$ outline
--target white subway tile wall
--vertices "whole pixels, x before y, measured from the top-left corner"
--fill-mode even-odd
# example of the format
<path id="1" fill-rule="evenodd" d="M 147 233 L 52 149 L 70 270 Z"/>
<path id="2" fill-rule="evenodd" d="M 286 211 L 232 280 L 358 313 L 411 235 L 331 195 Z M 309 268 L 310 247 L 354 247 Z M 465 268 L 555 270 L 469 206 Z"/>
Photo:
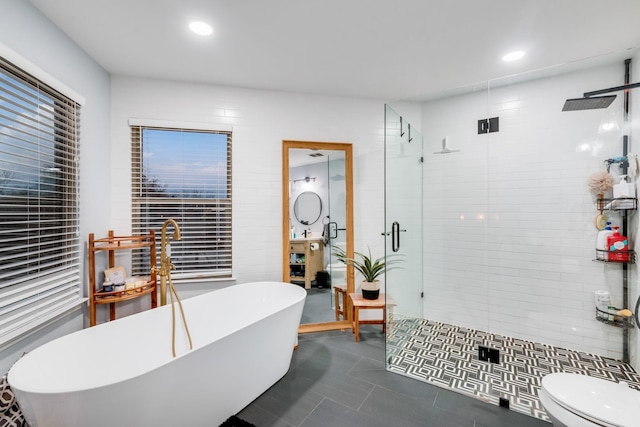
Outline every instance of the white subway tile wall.
<path id="1" fill-rule="evenodd" d="M 424 103 L 422 119 L 425 137 L 424 203 L 425 211 L 424 318 L 618 359 L 622 357 L 622 331 L 594 319 L 594 291 L 600 289 L 610 291 L 614 304 L 622 304 L 622 266 L 594 262 L 596 232 L 593 221 L 598 212 L 586 185 L 590 174 L 603 169 L 603 159 L 622 155 L 622 95 L 606 110 L 561 112 L 565 99 L 580 97 L 584 92 L 623 84 L 624 69 L 623 62 L 524 83 L 509 83 L 507 79 L 490 83 L 484 92 L 458 96 Z M 477 120 L 500 116 L 500 132 L 477 135 Z M 433 155 L 446 135 L 449 145 L 461 152 L 444 155 Z M 608 122 L 616 123 L 612 131 L 603 131 L 602 125 Z M 620 215 L 612 214 L 614 224 L 620 224 Z M 612 166 L 612 174 L 618 175 L 618 167 Z"/>
<path id="2" fill-rule="evenodd" d="M 357 246 L 368 245 L 382 254 L 384 246 L 380 233 L 383 227 L 383 198 L 379 189 L 383 187 L 383 148 L 384 101 L 308 95 L 122 77 L 112 77 L 112 158 L 114 185 L 112 190 L 114 228 L 126 232 L 130 227 L 130 131 L 127 123 L 130 118 L 141 118 L 172 121 L 233 125 L 233 273 L 238 282 L 282 279 L 281 154 L 283 140 L 294 140 L 353 143 L 354 147 L 356 197 L 355 206 L 355 237 Z M 203 285 L 201 291 L 211 290 L 210 286 Z"/>

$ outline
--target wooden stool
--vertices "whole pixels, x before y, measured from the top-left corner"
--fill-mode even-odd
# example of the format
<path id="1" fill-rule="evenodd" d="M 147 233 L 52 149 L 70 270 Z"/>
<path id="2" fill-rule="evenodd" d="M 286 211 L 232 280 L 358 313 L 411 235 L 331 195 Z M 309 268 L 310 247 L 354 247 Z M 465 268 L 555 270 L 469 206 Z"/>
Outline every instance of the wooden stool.
<path id="1" fill-rule="evenodd" d="M 345 308 L 347 302 L 346 297 L 347 293 L 347 289 L 345 284 L 339 284 L 333 286 L 334 291 L 335 305 L 335 313 L 336 321 L 340 321 L 340 316 L 342 316 L 342 320 L 346 320 L 346 306 Z"/>
<path id="2" fill-rule="evenodd" d="M 380 293 L 378 299 L 374 300 L 364 299 L 361 292 L 349 294 L 352 303 L 353 311 L 352 330 L 355 335 L 355 341 L 359 343 L 359 324 L 381 324 L 383 332 L 386 332 L 387 308 L 389 308 L 389 318 L 392 319 L 393 315 L 392 311 L 395 304 L 389 296 L 385 297 L 385 293 Z M 361 309 L 382 309 L 383 317 L 381 320 L 359 320 L 359 313 Z"/>

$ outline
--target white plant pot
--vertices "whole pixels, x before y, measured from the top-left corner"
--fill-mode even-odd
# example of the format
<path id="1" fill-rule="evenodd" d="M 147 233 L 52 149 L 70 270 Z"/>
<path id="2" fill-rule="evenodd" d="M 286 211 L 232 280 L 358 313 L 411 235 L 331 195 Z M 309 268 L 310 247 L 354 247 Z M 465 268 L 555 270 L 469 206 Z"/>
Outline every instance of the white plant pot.
<path id="1" fill-rule="evenodd" d="M 361 289 L 363 298 L 366 299 L 374 300 L 379 297 L 380 285 L 379 280 L 374 280 L 373 282 L 369 282 L 363 281 L 361 285 Z"/>

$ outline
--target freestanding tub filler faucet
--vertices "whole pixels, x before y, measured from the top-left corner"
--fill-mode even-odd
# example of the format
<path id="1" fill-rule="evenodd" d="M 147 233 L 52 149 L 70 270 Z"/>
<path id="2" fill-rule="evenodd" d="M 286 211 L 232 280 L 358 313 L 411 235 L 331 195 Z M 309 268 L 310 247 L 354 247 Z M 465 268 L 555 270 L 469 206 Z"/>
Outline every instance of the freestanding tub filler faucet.
<path id="1" fill-rule="evenodd" d="M 163 224 L 161 232 L 161 249 L 160 266 L 157 272 L 161 279 L 160 294 L 160 305 L 162 306 L 166 305 L 167 289 L 167 278 L 170 274 L 171 270 L 175 269 L 175 265 L 171 263 L 171 257 L 170 238 L 177 240 L 181 240 L 180 228 L 174 219 L 168 219 Z M 167 228 L 169 224 L 173 225 L 174 229 L 173 235 L 167 237 Z"/>
<path id="2" fill-rule="evenodd" d="M 180 228 L 174 219 L 167 219 L 163 224 L 161 232 L 161 248 L 160 267 L 155 267 L 157 274 L 161 277 L 160 298 L 160 306 L 166 305 L 167 287 L 167 278 L 169 285 L 169 293 L 171 297 L 172 323 L 172 352 L 174 357 L 176 356 L 175 343 L 175 319 L 174 294 L 180 309 L 185 330 L 189 343 L 190 349 L 194 348 L 192 342 L 181 301 L 173 285 L 171 278 L 171 270 L 175 269 L 175 265 L 171 263 L 170 237 L 176 240 L 181 240 Z M 167 237 L 167 227 L 170 223 L 174 228 L 174 233 L 169 237 Z"/>

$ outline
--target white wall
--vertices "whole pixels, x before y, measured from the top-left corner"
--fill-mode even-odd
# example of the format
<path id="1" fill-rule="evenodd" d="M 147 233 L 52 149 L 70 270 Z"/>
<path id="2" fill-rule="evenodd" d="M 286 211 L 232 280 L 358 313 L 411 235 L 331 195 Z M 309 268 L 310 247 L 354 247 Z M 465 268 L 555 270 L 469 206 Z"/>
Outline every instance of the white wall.
<path id="1" fill-rule="evenodd" d="M 321 238 L 323 229 L 323 218 L 329 214 L 328 185 L 328 169 L 327 160 L 317 163 L 313 163 L 296 167 L 290 168 L 290 181 L 301 180 L 307 177 L 313 177 L 317 180 L 308 182 L 300 181 L 295 183 L 291 189 L 290 198 L 290 205 L 289 216 L 291 220 L 291 224 L 295 227 L 298 237 L 301 237 L 301 233 L 309 228 L 314 238 Z M 296 200 L 299 195 L 310 190 L 320 197 L 322 203 L 320 216 L 315 223 L 308 225 L 304 225 L 297 221 L 294 210 Z"/>
<path id="2" fill-rule="evenodd" d="M 139 118 L 233 125 L 233 273 L 239 283 L 262 280 L 282 280 L 281 150 L 283 140 L 298 140 L 354 143 L 355 231 L 356 247 L 362 247 L 374 239 L 378 241 L 383 224 L 383 197 L 380 190 L 383 186 L 383 124 L 384 105 L 382 101 L 283 93 L 168 81 L 157 81 L 118 76 L 112 78 L 111 147 L 113 210 L 113 223 L 116 231 L 126 233 L 130 228 L 130 131 L 127 123 L 130 118 Z M 212 289 L 216 284 L 203 284 L 191 294 Z"/>
<path id="3" fill-rule="evenodd" d="M 91 231 L 101 233 L 109 228 L 111 211 L 110 194 L 109 129 L 110 79 L 108 73 L 98 65 L 71 40 L 27 1 L 21 0 L 0 0 L 0 42 L 16 53 L 87 99 L 81 111 L 81 127 L 80 202 L 81 206 L 80 235 L 83 243 Z M 0 372 L 6 371 L 21 354 L 48 340 L 82 328 L 85 320 L 82 311 L 77 310 L 56 323 L 13 345 L 0 349 Z"/>
<path id="4" fill-rule="evenodd" d="M 424 204 L 425 208 L 425 318 L 616 358 L 622 358 L 622 331 L 594 320 L 594 290 L 610 290 L 614 305 L 622 304 L 622 267 L 593 262 L 596 231 L 594 221 L 597 211 L 587 188 L 588 176 L 602 169 L 602 160 L 622 155 L 621 130 L 605 132 L 599 127 L 605 122 L 614 120 L 622 129 L 622 95 L 606 110 L 560 112 L 565 99 L 580 97 L 584 92 L 623 84 L 624 65 L 617 62 L 611 65 L 524 83 L 492 82 L 488 91 L 429 102 L 423 105 L 425 148 Z M 477 136 L 477 119 L 500 116 L 500 132 Z M 438 156 L 429 154 L 438 150 L 443 136 L 448 136 L 449 146 L 462 152 Z M 637 276 L 635 266 L 630 266 L 633 287 Z M 614 224 L 620 222 L 619 216 L 613 213 Z M 630 218 L 637 223 L 637 212 Z"/>

